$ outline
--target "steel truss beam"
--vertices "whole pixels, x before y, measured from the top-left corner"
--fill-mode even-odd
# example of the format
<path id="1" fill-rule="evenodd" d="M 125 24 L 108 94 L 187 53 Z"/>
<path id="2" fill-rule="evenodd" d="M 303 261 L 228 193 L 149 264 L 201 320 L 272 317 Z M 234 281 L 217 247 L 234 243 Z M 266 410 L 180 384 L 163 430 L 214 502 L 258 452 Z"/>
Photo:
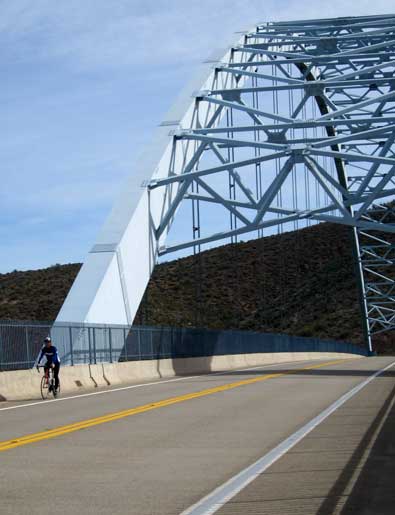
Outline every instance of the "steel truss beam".
<path id="1" fill-rule="evenodd" d="M 395 127 L 392 113 L 395 101 L 393 70 L 395 66 L 395 17 L 383 29 L 371 30 L 355 18 L 358 33 L 339 33 L 343 26 L 334 20 L 324 31 L 320 23 L 309 25 L 308 37 L 304 28 L 292 28 L 292 36 L 283 24 L 267 24 L 248 34 L 246 44 L 235 47 L 238 59 L 217 66 L 217 72 L 239 78 L 260 80 L 261 86 L 246 84 L 196 93 L 199 102 L 207 102 L 254 115 L 254 125 L 213 126 L 209 129 L 201 127 L 178 133 L 174 137 L 184 140 L 214 143 L 228 149 L 240 147 L 258 150 L 277 150 L 276 153 L 238 161 L 231 161 L 219 166 L 192 172 L 202 186 L 207 175 L 239 170 L 268 159 L 279 162 L 281 158 L 288 158 L 264 193 L 255 201 L 240 201 L 189 194 L 189 198 L 202 202 L 220 203 L 240 220 L 240 210 L 256 213 L 237 229 L 208 236 L 160 249 L 162 254 L 240 234 L 304 217 L 313 220 L 330 221 L 353 226 L 358 236 L 360 230 L 394 233 L 394 225 L 380 220 L 363 218 L 377 199 L 390 201 L 395 190 L 387 185 L 394 185 L 395 163 L 391 136 Z M 299 211 L 289 208 L 278 214 L 269 209 L 274 199 L 280 192 L 285 181 L 297 163 L 303 163 L 330 199 L 326 209 Z M 289 116 L 259 108 L 244 100 L 253 95 L 291 91 L 300 91 L 302 95 L 298 108 Z M 370 346 L 370 335 L 377 330 L 387 329 L 392 321 L 387 303 L 385 311 L 370 302 L 372 291 L 380 291 L 369 282 L 366 289 L 361 275 L 361 301 L 367 323 L 367 338 Z M 349 168 L 347 182 L 343 184 L 339 177 L 334 177 L 316 161 L 320 158 L 329 158 Z M 312 97 L 328 107 L 313 119 L 307 120 L 300 116 L 307 101 Z M 289 137 L 291 132 L 320 127 L 327 129 L 318 137 Z M 364 258 L 369 254 L 364 245 L 356 242 L 359 251 L 358 262 L 363 274 L 378 274 L 365 266 Z M 151 183 L 152 188 L 163 187 L 173 182 L 185 182 L 182 172 L 179 177 L 172 177 Z M 357 182 L 353 181 L 353 165 L 359 163 L 365 167 L 366 173 Z M 331 38 L 336 40 L 336 53 L 323 53 L 323 43 Z M 300 62 L 307 63 L 311 75 L 316 68 L 313 80 L 301 71 Z M 271 74 L 247 70 L 270 66 Z M 327 68 L 326 78 L 322 79 L 318 66 Z M 376 253 L 376 267 L 381 268 L 380 255 Z M 260 131 L 264 136 L 258 139 L 250 136 Z M 284 136 L 273 140 L 272 131 Z M 268 124 L 266 118 L 271 118 L 276 123 Z M 289 73 L 289 65 L 294 66 L 293 74 Z M 371 153 L 365 150 L 365 146 L 371 146 Z M 348 29 L 354 28 L 351 18 Z M 236 134 L 245 135 L 243 139 L 237 138 Z M 264 215 L 274 215 L 263 221 Z M 283 65 L 287 66 L 288 73 L 284 73 Z M 331 92 L 331 99 L 327 98 L 326 92 Z M 338 217 L 331 213 L 338 209 Z M 391 144 L 380 145 L 383 140 Z M 322 55 L 316 55 L 318 48 Z"/>
<path id="2" fill-rule="evenodd" d="M 111 229 L 94 249 L 96 253 L 110 247 L 118 260 L 120 289 L 129 312 L 128 322 L 133 318 L 157 256 L 223 240 L 236 241 L 241 234 L 256 233 L 261 236 L 264 229 L 299 227 L 324 220 L 349 226 L 352 233 L 365 335 L 370 349 L 372 334 L 395 328 L 395 237 L 395 214 L 391 213 L 395 190 L 395 15 L 379 16 L 263 23 L 244 35 L 218 61 L 207 63 L 208 77 L 193 94 L 186 112 L 180 110 L 161 126 L 166 130 L 167 146 L 163 146 L 162 155 L 147 173 L 143 183 L 144 215 L 138 220 L 124 198 L 126 216 L 123 225 L 113 215 L 108 225 Z M 207 211 L 211 205 L 221 210 L 230 221 L 230 228 L 218 231 L 193 227 L 193 238 L 170 244 L 165 241 L 180 208 L 186 201 Z M 149 251 L 145 255 L 152 264 L 136 290 L 133 282 L 141 267 L 133 274 L 121 258 L 144 230 L 149 236 Z M 103 269 L 100 285 L 92 289 L 90 310 L 110 273 Z M 60 319 L 67 320 L 67 306 L 77 302 L 74 296 L 61 314 Z M 134 237 L 128 236 L 130 228 L 138 226 Z M 92 318 L 85 314 L 84 321 L 105 321 Z M 181 104 L 184 110 L 187 103 L 190 91 Z M 315 201 L 310 200 L 312 187 L 315 192 Z M 229 184 L 229 191 L 224 191 L 221 185 Z"/>

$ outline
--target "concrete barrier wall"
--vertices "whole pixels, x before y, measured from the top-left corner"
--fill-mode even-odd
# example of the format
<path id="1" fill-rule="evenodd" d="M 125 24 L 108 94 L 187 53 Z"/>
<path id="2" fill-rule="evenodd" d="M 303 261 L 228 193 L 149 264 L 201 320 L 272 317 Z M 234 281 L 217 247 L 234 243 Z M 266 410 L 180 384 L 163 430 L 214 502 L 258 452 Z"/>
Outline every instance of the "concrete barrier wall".
<path id="1" fill-rule="evenodd" d="M 295 353 L 285 352 L 281 353 L 265 353 L 225 355 L 206 357 L 182 358 L 125 362 L 117 363 L 104 363 L 92 365 L 61 366 L 60 377 L 62 394 L 68 394 L 91 391 L 97 388 L 143 381 L 156 380 L 162 378 L 168 378 L 180 375 L 190 375 L 231 370 L 262 365 L 311 360 L 334 359 L 354 359 L 363 357 L 359 355 L 342 353 L 293 352 Z M 33 370 L 27 370 L 4 372 L 0 372 L 0 400 L 28 400 L 40 398 L 40 383 L 42 375 Z"/>

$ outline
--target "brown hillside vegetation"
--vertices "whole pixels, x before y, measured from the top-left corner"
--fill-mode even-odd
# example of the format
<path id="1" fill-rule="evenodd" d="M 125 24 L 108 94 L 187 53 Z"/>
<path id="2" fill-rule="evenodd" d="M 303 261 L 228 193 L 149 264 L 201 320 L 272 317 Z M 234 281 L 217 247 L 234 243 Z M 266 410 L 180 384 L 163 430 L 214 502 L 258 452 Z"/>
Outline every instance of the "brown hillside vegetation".
<path id="1" fill-rule="evenodd" d="M 326 224 L 234 245 L 229 245 L 204 252 L 199 258 L 190 257 L 167 263 L 156 268 L 138 315 L 139 322 L 155 325 L 200 326 L 214 328 L 234 328 L 351 340 L 359 343 L 362 338 L 356 285 L 348 229 L 338 226 Z"/>
<path id="2" fill-rule="evenodd" d="M 356 284 L 351 250 L 349 229 L 338 225 L 321 224 L 301 230 L 216 248 L 201 253 L 200 257 L 193 256 L 158 265 L 150 282 L 136 318 L 136 323 L 150 325 L 164 325 L 224 329 L 229 328 L 291 334 L 345 340 L 362 343 L 362 334 Z M 55 265 L 43 270 L 23 272 L 14 271 L 0 276 L 0 319 L 37 320 L 54 320 L 59 309 L 79 269 L 79 264 Z M 392 346 L 392 335 L 382 335 L 375 340 L 376 347 L 389 350 Z"/>
<path id="3" fill-rule="evenodd" d="M 66 265 L 56 265 L 45 269 L 29 271 L 15 271 L 5 274 L 0 274 L 0 319 L 44 321 L 50 321 L 54 320 L 81 266 L 80 264 L 68 264 Z"/>

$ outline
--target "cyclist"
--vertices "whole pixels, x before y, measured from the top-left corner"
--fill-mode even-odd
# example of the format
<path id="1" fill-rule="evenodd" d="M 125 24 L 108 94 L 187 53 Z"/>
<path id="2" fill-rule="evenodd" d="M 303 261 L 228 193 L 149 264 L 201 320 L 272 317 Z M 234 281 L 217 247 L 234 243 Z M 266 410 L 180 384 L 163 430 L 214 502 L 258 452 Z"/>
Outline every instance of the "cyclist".
<path id="1" fill-rule="evenodd" d="M 44 339 L 44 344 L 36 361 L 37 370 L 39 370 L 39 365 L 44 356 L 46 357 L 46 361 L 44 365 L 44 370 L 47 378 L 49 373 L 49 368 L 53 368 L 53 372 L 55 381 L 55 393 L 57 392 L 59 384 L 59 378 L 60 360 L 58 354 L 57 348 L 53 345 L 50 337 L 49 336 Z"/>

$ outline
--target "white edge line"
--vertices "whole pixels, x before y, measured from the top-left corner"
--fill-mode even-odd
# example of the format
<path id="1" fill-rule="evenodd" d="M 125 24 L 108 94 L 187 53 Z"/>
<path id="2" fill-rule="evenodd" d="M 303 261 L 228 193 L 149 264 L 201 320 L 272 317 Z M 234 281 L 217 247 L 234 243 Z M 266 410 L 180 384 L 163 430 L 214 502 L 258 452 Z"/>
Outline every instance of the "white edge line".
<path id="1" fill-rule="evenodd" d="M 335 411 L 377 377 L 387 370 L 395 365 L 395 361 L 393 363 L 378 371 L 343 395 L 322 412 L 270 451 L 255 462 L 231 478 L 212 492 L 184 511 L 179 515 L 209 515 L 213 514 L 254 480 L 257 476 L 265 471 Z"/>
<path id="2" fill-rule="evenodd" d="M 82 394 L 78 394 L 73 396 L 63 397 L 56 399 L 44 400 L 0 408 L 0 411 L 10 410 L 40 405 L 41 406 L 48 403 L 53 403 L 82 398 L 97 395 L 112 393 L 120 391 L 150 386 L 155 386 L 167 383 L 193 379 L 197 378 L 213 376 L 223 374 L 229 372 L 234 372 L 254 370 L 258 370 L 270 367 L 293 364 L 299 364 L 312 361 L 310 360 L 302 360 L 300 361 L 293 361 L 278 363 L 246 368 L 224 370 L 207 374 L 202 374 L 191 376 L 186 376 L 165 380 L 158 380 L 154 382 L 142 383 L 126 386 Z"/>

